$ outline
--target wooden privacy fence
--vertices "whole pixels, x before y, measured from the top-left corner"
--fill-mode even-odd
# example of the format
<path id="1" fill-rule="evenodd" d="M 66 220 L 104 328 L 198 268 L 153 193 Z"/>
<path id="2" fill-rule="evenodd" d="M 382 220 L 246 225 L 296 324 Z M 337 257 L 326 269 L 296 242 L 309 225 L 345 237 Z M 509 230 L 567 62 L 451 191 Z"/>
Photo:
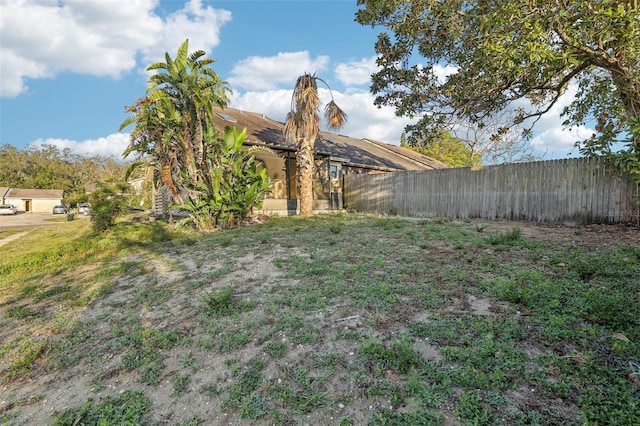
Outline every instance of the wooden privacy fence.
<path id="1" fill-rule="evenodd" d="M 346 208 L 362 212 L 393 214 L 415 217 L 447 217 L 497 219 L 569 224 L 639 222 L 640 218 L 640 207 L 637 201 L 640 191 L 639 186 L 615 175 L 601 159 L 578 158 L 571 159 L 499 165 L 473 170 L 468 168 L 397 172 L 384 174 L 354 175 L 345 175 L 344 190 L 344 203 Z"/>

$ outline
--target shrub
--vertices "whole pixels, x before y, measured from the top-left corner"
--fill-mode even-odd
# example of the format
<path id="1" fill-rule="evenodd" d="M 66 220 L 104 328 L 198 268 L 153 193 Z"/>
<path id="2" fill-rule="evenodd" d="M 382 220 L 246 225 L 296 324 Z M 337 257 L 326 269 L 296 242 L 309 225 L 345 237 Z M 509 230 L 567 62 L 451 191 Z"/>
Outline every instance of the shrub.
<path id="1" fill-rule="evenodd" d="M 243 150 L 243 144 L 246 138 L 246 129 L 241 132 L 234 128 L 227 127 L 218 142 L 220 149 L 209 156 L 212 165 L 211 172 L 211 181 L 208 185 L 201 181 L 197 188 L 190 189 L 194 196 L 178 207 L 188 213 L 189 217 L 179 222 L 182 226 L 191 223 L 199 230 L 211 229 L 217 226 L 230 227 L 240 224 L 251 212 L 255 208 L 261 208 L 263 198 L 270 185 L 270 180 L 266 173 L 266 169 L 260 166 L 253 154 L 254 150 Z"/>
<path id="2" fill-rule="evenodd" d="M 110 185 L 105 183 L 99 184 L 99 188 L 90 195 L 90 202 L 92 206 L 91 216 L 92 226 L 93 230 L 97 232 L 103 232 L 113 227 L 117 217 L 123 215 L 127 210 L 127 201 L 123 194 L 127 191 L 127 187 L 126 183 L 121 182 Z"/>

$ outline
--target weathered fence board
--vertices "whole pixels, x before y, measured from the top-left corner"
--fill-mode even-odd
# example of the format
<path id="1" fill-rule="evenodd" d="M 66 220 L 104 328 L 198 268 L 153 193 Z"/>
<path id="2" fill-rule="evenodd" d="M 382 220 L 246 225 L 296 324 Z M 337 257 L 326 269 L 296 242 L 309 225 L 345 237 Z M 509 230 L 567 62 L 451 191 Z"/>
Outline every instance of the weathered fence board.
<path id="1" fill-rule="evenodd" d="M 416 217 L 445 217 L 520 220 L 539 222 L 576 224 L 581 223 L 599 223 L 640 222 L 640 206 L 636 200 L 640 195 L 640 187 L 608 170 L 604 162 L 598 159 L 579 158 L 493 166 L 472 170 L 468 168 L 400 172 L 381 174 L 345 176 L 344 207 L 362 212 L 391 213 Z"/>

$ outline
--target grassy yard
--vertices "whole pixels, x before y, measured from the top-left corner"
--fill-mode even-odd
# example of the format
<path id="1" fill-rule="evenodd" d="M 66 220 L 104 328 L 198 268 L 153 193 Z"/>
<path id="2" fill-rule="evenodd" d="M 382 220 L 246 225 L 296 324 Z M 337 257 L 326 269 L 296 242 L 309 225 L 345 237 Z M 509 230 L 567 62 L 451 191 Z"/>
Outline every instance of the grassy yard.
<path id="1" fill-rule="evenodd" d="M 273 218 L 262 224 L 212 233 L 177 232 L 164 223 L 122 223 L 104 237 L 91 233 L 88 221 L 79 220 L 31 230 L 0 248 L 0 425 L 219 425 L 498 425 L 631 425 L 640 423 L 640 230 L 626 230 L 625 238 L 604 239 L 591 228 L 546 227 L 504 222 L 432 220 L 412 221 L 400 218 L 345 214 L 298 218 Z M 10 233 L 0 231 L 0 241 Z"/>

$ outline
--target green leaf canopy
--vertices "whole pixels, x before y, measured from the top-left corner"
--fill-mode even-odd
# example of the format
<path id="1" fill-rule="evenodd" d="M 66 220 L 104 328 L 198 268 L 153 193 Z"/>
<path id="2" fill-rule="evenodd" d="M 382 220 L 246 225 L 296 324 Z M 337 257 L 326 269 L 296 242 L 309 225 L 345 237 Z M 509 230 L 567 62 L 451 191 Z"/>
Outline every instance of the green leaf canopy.
<path id="1" fill-rule="evenodd" d="M 376 105 L 393 105 L 400 116 L 421 117 L 417 124 L 408 128 L 411 138 L 425 139 L 433 130 L 440 131 L 461 118 L 481 126 L 490 117 L 506 109 L 514 109 L 515 124 L 526 123 L 530 128 L 543 114 L 548 113 L 569 88 L 576 88 L 575 100 L 563 111 L 566 126 L 584 125 L 595 118 L 597 134 L 584 144 L 585 153 L 605 154 L 629 132 L 630 126 L 640 115 L 640 15 L 637 1 L 597 0 L 538 1 L 532 0 L 498 1 L 472 0 L 415 0 L 410 2 L 397 0 L 358 0 L 357 23 L 385 27 L 388 31 L 380 34 L 376 46 L 380 70 L 373 75 L 371 90 L 376 96 Z M 640 135 L 636 134 L 627 140 L 631 152 L 640 157 Z M 455 72 L 445 77 L 437 75 L 444 65 L 455 67 Z"/>

